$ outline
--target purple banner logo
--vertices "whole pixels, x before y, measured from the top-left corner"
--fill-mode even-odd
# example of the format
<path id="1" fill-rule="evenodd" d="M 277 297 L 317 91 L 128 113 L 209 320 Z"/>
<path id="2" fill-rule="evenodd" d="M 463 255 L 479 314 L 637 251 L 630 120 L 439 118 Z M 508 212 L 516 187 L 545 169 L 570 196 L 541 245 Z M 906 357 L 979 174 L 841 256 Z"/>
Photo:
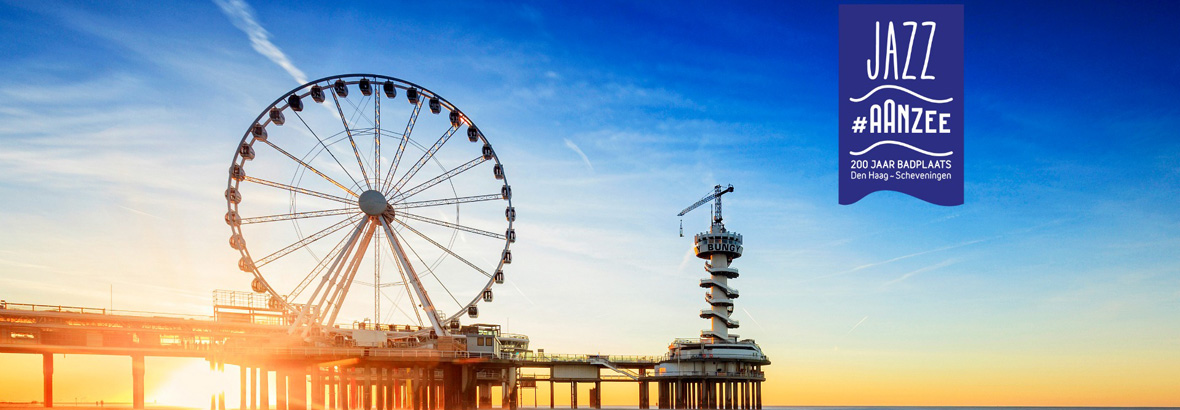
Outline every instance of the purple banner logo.
<path id="1" fill-rule="evenodd" d="M 964 203 L 963 160 L 963 5 L 839 5 L 839 203 L 845 205 L 855 203 L 872 192 L 890 190 L 907 194 L 934 204 L 947 206 L 960 205 Z"/>

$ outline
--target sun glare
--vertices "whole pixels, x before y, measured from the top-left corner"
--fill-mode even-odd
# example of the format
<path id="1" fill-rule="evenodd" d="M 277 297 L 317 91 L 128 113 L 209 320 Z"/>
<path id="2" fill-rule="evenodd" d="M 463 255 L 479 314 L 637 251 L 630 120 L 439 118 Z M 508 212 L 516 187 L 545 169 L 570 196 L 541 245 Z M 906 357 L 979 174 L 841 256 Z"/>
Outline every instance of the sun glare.
<path id="1" fill-rule="evenodd" d="M 190 408 L 209 408 L 211 399 L 215 394 L 225 391 L 227 403 L 238 404 L 238 367 L 227 365 L 224 372 L 210 370 L 208 362 L 201 360 L 192 360 L 191 362 L 178 367 L 163 379 L 162 383 L 150 397 L 155 400 L 157 404 Z"/>

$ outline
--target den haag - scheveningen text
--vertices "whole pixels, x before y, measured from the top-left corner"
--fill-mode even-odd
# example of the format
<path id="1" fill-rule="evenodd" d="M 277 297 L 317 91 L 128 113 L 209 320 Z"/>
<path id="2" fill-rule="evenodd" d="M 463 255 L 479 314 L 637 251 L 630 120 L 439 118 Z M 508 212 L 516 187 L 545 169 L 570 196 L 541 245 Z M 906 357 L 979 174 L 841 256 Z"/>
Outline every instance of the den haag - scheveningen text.
<path id="1" fill-rule="evenodd" d="M 866 60 L 866 73 L 869 79 L 891 81 L 912 80 L 916 81 L 935 80 L 935 76 L 928 73 L 929 64 L 937 23 L 932 21 L 921 22 L 907 21 L 902 23 L 903 29 L 899 36 L 892 21 L 888 22 L 886 37 L 886 48 L 881 61 L 881 25 L 879 20 L 876 24 L 876 39 L 875 56 Z M 871 134 L 950 134 L 948 123 L 952 114 L 913 104 L 900 104 L 891 99 L 886 99 L 883 103 L 870 105 L 867 118 L 859 115 L 854 121 L 852 131 L 858 134 L 866 131 Z M 910 160 L 878 159 L 851 159 L 852 179 L 908 180 L 927 179 L 939 181 L 952 178 L 952 173 L 937 171 L 952 169 L 952 161 L 947 159 Z M 911 60 L 916 39 L 924 33 L 926 53 L 918 76 L 911 74 L 911 66 L 918 70 Z M 904 40 L 908 37 L 904 62 L 899 56 L 898 38 Z M 895 172 L 860 171 L 856 170 L 892 170 Z"/>

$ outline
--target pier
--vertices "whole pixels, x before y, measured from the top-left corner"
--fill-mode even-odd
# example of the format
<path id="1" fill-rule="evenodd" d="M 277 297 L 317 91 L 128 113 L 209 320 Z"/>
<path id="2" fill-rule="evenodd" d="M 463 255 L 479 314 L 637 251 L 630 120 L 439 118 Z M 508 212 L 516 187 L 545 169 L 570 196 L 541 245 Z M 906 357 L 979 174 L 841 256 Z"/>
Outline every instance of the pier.
<path id="1" fill-rule="evenodd" d="M 741 235 L 726 231 L 721 222 L 721 195 L 733 191 L 716 186 L 713 193 L 680 214 L 715 199 L 712 231 L 696 235 L 697 253 L 711 277 L 701 281 L 710 308 L 699 313 L 713 325 L 696 339 L 677 339 L 659 356 L 565 355 L 530 351 L 528 336 L 501 332 L 499 325 L 478 323 L 480 304 L 492 303 L 511 263 L 517 213 L 505 168 L 490 141 L 469 114 L 422 85 L 382 74 L 345 74 L 316 79 L 282 94 L 245 127 L 227 170 L 224 223 L 229 227 L 228 245 L 238 256 L 237 268 L 249 279 L 249 291 L 214 290 L 212 317 L 0 302 L 0 353 L 42 354 L 44 406 L 53 407 L 54 354 L 122 355 L 132 360 L 133 409 L 144 409 L 145 357 L 184 357 L 205 359 L 213 371 L 224 372 L 227 365 L 238 367 L 239 410 L 315 410 L 468 409 L 491 408 L 495 390 L 501 392 L 500 408 L 518 409 L 522 390 L 549 383 L 549 407 L 555 407 L 557 385 L 569 385 L 572 408 L 587 400 L 590 408 L 602 408 L 602 383 L 634 383 L 640 409 L 651 408 L 653 387 L 657 408 L 761 408 L 761 367 L 770 363 L 755 342 L 727 333 L 739 324 L 730 317 L 738 292 L 726 282 L 739 274 L 728 264 L 741 255 Z M 225 391 L 210 392 L 209 410 L 227 410 Z M 347 147 L 356 160 L 340 162 L 328 147 Z M 395 134 L 381 127 L 382 116 L 407 126 Z M 422 149 L 418 158 L 400 162 L 408 144 Z M 436 132 L 414 142 L 412 132 L 434 126 Z M 580 400 L 578 386 L 592 384 L 588 399 Z M 455 178 L 470 179 L 468 183 L 449 183 Z M 303 128 L 287 122 L 297 117 Z M 303 109 L 320 104 L 329 109 Z M 316 168 L 317 159 L 330 168 Z"/>
<path id="2" fill-rule="evenodd" d="M 503 341 L 528 340 L 522 335 L 500 333 L 495 325 L 476 325 L 450 340 L 453 349 L 404 347 L 278 346 L 274 340 L 287 340 L 287 325 L 235 321 L 210 317 L 114 312 L 99 308 L 7 303 L 0 304 L 0 353 L 39 354 L 43 356 L 44 407 L 53 407 L 54 354 L 78 354 L 124 356 L 132 360 L 133 408 L 144 409 L 144 393 L 145 357 L 184 357 L 206 359 L 212 369 L 224 371 L 226 364 L 239 366 L 240 401 L 235 407 L 243 409 L 314 410 L 447 409 L 492 408 L 493 390 L 499 390 L 503 399 L 497 408 L 518 408 L 521 390 L 542 383 L 550 384 L 549 408 L 555 407 L 554 393 L 564 384 L 569 384 L 572 407 L 589 402 L 589 408 L 601 408 L 601 383 L 635 383 L 642 408 L 648 408 L 646 398 L 652 369 L 665 356 L 618 356 L 534 353 Z M 483 339 L 496 348 L 485 352 L 466 350 L 467 341 Z M 214 410 L 230 408 L 225 401 L 225 392 L 216 392 L 209 407 Z M 594 384 L 590 398 L 578 398 L 579 384 Z M 268 397 L 273 387 L 277 397 Z"/>

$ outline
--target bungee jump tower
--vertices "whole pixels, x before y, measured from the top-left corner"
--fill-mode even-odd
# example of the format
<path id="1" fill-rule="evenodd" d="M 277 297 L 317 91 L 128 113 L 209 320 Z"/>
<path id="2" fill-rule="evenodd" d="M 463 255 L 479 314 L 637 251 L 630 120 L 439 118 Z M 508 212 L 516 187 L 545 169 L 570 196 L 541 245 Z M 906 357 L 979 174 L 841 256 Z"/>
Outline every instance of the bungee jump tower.
<path id="1" fill-rule="evenodd" d="M 664 359 L 655 367 L 648 378 L 657 384 L 659 409 L 761 409 L 761 383 L 766 379 L 761 366 L 769 365 L 770 361 L 752 339 L 741 339 L 728 331 L 739 327 L 739 322 L 731 317 L 734 307 L 734 301 L 739 295 L 738 290 L 730 286 L 729 280 L 739 277 L 738 269 L 731 267 L 731 263 L 742 255 L 743 241 L 741 234 L 727 230 L 722 222 L 721 196 L 734 191 L 732 185 L 725 187 L 716 185 L 713 192 L 680 213 L 680 217 L 706 203 L 714 201 L 710 231 L 694 235 L 695 254 L 706 261 L 704 267 L 710 276 L 700 280 L 699 286 L 706 289 L 705 299 L 710 308 L 699 311 L 699 316 L 710 321 L 711 327 L 702 331 L 699 338 L 675 339 Z M 683 223 L 680 231 L 683 237 Z"/>

